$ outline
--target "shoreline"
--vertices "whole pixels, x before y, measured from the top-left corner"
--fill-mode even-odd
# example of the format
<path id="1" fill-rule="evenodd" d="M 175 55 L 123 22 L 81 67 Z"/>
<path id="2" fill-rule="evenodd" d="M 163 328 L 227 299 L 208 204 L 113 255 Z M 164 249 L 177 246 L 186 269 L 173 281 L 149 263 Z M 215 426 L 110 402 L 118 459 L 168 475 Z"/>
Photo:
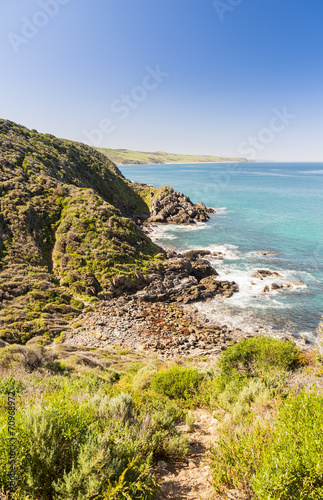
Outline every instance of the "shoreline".
<path id="1" fill-rule="evenodd" d="M 239 311 L 235 306 L 232 310 L 230 305 L 226 303 L 227 299 L 220 302 L 220 304 L 215 296 L 211 301 L 199 301 L 183 308 L 188 309 L 192 306 L 196 306 L 199 310 L 199 314 L 204 317 L 213 325 L 223 324 L 224 323 L 232 330 L 239 328 L 247 335 L 257 335 L 262 334 L 269 335 L 275 338 L 288 338 L 294 341 L 298 346 L 310 345 L 314 347 L 319 346 L 318 328 L 314 331 L 301 330 L 298 332 L 288 330 L 288 325 L 285 327 L 280 327 L 264 319 L 258 319 L 256 310 L 249 309 Z M 171 238 L 169 244 L 165 243 L 161 244 L 159 239 L 164 239 L 163 226 L 170 226 L 170 224 L 150 224 L 149 229 L 146 234 L 157 244 L 168 251 L 173 251 L 181 255 L 182 251 L 171 244 Z M 285 283 L 284 291 L 289 291 L 296 294 L 301 289 L 307 288 L 307 285 L 299 281 L 293 280 L 285 275 L 278 278 L 268 278 L 273 281 L 279 280 Z M 226 277 L 227 270 L 223 274 L 216 264 L 220 259 L 206 256 L 205 259 L 209 260 L 220 274 L 221 279 L 229 279 L 237 282 L 237 278 L 233 274 L 230 278 Z M 264 280 L 257 283 L 258 290 L 254 289 L 253 292 L 254 297 L 261 297 L 261 291 L 264 292 L 263 288 L 268 290 L 272 282 Z M 226 251 L 230 253 L 235 252 L 235 250 L 224 248 L 225 244 L 213 245 L 223 252 L 221 261 L 226 261 Z M 204 247 L 196 245 L 193 249 L 197 251 L 204 251 L 209 247 Z M 260 256 L 274 255 L 270 252 L 265 251 L 263 252 L 257 252 Z M 264 267 L 268 268 L 266 260 L 264 257 Z M 190 246 L 185 252 L 193 250 Z M 192 230 L 197 230 L 197 227 L 192 226 Z M 250 276 L 250 282 L 255 280 Z M 271 293 L 275 293 L 277 291 L 272 289 Z M 196 223 L 204 225 L 207 223 Z M 216 213 L 220 212 L 215 208 Z M 238 297 L 235 295 L 233 299 Z M 188 227 L 183 225 L 184 228 Z"/>
<path id="2" fill-rule="evenodd" d="M 135 281 L 132 285 L 125 276 L 117 276 L 113 279 L 110 289 L 92 311 L 81 315 L 78 319 L 76 326 L 68 330 L 64 343 L 71 345 L 103 349 L 119 346 L 124 348 L 155 353 L 163 358 L 207 356 L 217 356 L 231 345 L 244 338 L 248 338 L 264 334 L 282 340 L 290 340 L 302 348 L 318 348 L 317 344 L 287 331 L 276 330 L 268 323 L 250 320 L 252 327 L 247 326 L 234 319 L 234 312 L 227 314 L 225 318 L 211 316 L 207 309 L 209 304 L 219 309 L 221 314 L 221 305 L 241 291 L 234 276 L 221 276 L 211 264 L 226 259 L 226 252 L 194 249 L 182 253 L 159 242 L 158 234 L 159 226 L 169 227 L 173 225 L 194 229 L 209 220 L 208 213 L 217 213 L 216 210 L 207 209 L 203 203 L 193 204 L 188 197 L 173 190 L 159 196 L 152 206 L 150 216 L 142 221 L 137 219 L 137 225 L 153 242 L 157 243 L 163 252 L 163 262 L 152 264 L 146 272 L 137 272 Z M 259 290 L 266 284 L 268 276 L 274 281 L 278 278 L 284 280 L 278 272 L 258 269 L 252 277 L 259 280 Z"/>
<path id="3" fill-rule="evenodd" d="M 176 163 L 171 162 L 157 163 L 129 163 L 131 164 L 125 163 L 116 163 L 117 167 L 127 166 L 131 166 L 135 165 L 138 166 L 143 165 L 141 166 L 150 165 L 199 165 L 203 165 L 208 164 L 206 165 L 217 164 L 238 164 L 255 163 L 255 162 L 251 160 L 246 160 L 248 161 L 240 161 L 210 162 L 174 162 Z"/>
<path id="4" fill-rule="evenodd" d="M 240 340 L 260 335 L 268 335 L 282 341 L 292 340 L 301 349 L 318 349 L 318 345 L 284 332 L 280 333 L 267 325 L 256 325 L 253 332 L 248 331 L 226 320 L 221 322 L 208 317 L 207 311 L 202 310 L 204 305 L 211 304 L 216 307 L 217 301 L 225 302 L 229 298 L 213 297 L 201 301 L 197 300 L 190 303 L 178 303 L 176 299 L 163 301 L 154 300 L 150 301 L 140 297 L 141 292 L 124 295 L 100 302 L 93 311 L 81 315 L 78 319 L 79 326 L 72 328 L 67 332 L 63 343 L 75 347 L 84 347 L 100 349 L 109 349 L 113 347 L 120 347 L 138 352 L 145 352 L 154 354 L 164 359 L 182 358 L 216 357 L 223 351 Z M 172 256 L 167 258 L 170 261 L 183 258 L 183 254 L 172 252 Z M 149 223 L 145 223 L 145 228 L 148 233 L 155 229 Z M 152 284 L 157 287 L 159 282 L 155 279 Z M 163 250 L 169 250 L 162 245 Z"/>

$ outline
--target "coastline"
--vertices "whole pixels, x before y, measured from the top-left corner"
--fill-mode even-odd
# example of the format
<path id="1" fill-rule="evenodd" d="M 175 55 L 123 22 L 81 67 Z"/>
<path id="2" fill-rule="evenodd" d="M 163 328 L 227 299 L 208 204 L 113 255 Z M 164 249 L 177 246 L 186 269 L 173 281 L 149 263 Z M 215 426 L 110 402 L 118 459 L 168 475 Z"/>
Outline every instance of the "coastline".
<path id="1" fill-rule="evenodd" d="M 236 300 L 239 298 L 238 294 L 231 298 L 223 300 L 214 298 L 209 301 L 201 301 L 185 306 L 185 310 L 197 309 L 200 316 L 207 319 L 208 324 L 215 326 L 226 323 L 225 324 L 230 330 L 241 329 L 245 335 L 257 335 L 262 334 L 271 336 L 278 339 L 289 339 L 293 341 L 301 347 L 308 346 L 316 347 L 319 343 L 319 339 L 313 336 L 308 332 L 302 332 L 304 335 L 292 333 L 286 328 L 280 329 L 259 318 L 255 312 L 248 311 L 245 317 L 235 313 L 226 300 Z M 156 243 L 162 246 L 165 250 L 178 252 L 181 256 L 180 250 L 170 243 L 161 245 L 160 240 L 165 238 L 164 232 L 164 228 L 159 226 L 167 227 L 167 225 L 159 224 L 161 225 L 154 224 L 149 226 L 149 237 Z M 221 262 L 231 258 L 236 251 L 223 245 L 213 245 L 217 250 L 221 250 Z M 219 273 L 221 279 L 229 279 L 221 271 L 221 267 L 216 265 L 220 260 L 211 256 L 205 256 Z M 296 293 L 300 289 L 308 288 L 304 283 L 293 283 L 292 287 L 285 276 L 280 279 L 288 284 L 286 285 L 291 287 L 292 293 Z M 258 283 L 258 296 L 263 295 L 263 289 L 271 285 L 269 277 L 269 281 L 263 280 Z M 266 255 L 271 252 L 263 252 L 264 256 L 264 261 L 263 266 L 267 268 Z M 206 250 L 206 248 L 196 246 L 195 250 Z M 233 275 L 229 278 L 237 282 L 237 277 Z M 192 226 L 190 230 L 198 230 L 198 227 Z M 215 208 L 216 212 L 220 214 L 219 209 Z M 208 223 L 200 223 L 201 226 Z M 184 228 L 188 226 L 181 226 Z"/>
<path id="2" fill-rule="evenodd" d="M 281 333 L 273 329 L 270 325 L 259 322 L 250 329 L 238 324 L 229 317 L 222 321 L 214 319 L 207 311 L 208 307 L 216 307 L 220 304 L 225 304 L 230 298 L 213 296 L 201 301 L 197 300 L 190 303 L 180 303 L 176 300 L 150 300 L 142 297 L 141 291 L 112 298 L 97 305 L 94 311 L 81 315 L 78 319 L 79 326 L 68 331 L 63 342 L 71 346 L 105 349 L 118 346 L 138 352 L 154 353 L 162 358 L 178 358 L 217 357 L 221 352 L 240 340 L 260 335 L 268 335 L 282 341 L 290 340 L 303 349 L 319 349 L 317 345 L 287 332 Z M 145 222 L 142 228 L 147 235 L 157 242 L 158 230 L 155 223 Z M 171 262 L 185 258 L 183 254 L 173 251 L 167 246 L 161 246 L 167 255 L 167 262 Z M 158 288 L 159 283 L 156 277 L 151 286 Z M 206 256 L 203 260 L 210 263 Z M 154 232 L 156 237 L 151 237 Z"/>
<path id="3" fill-rule="evenodd" d="M 210 213 L 217 214 L 217 209 L 209 209 L 202 203 L 193 204 L 186 195 L 171 190 L 160 195 L 151 206 L 149 216 L 136 218 L 137 225 L 148 237 L 162 249 L 164 262 L 159 264 L 152 264 L 147 275 L 138 272 L 136 284 L 132 284 L 124 277 L 115 278 L 110 290 L 94 310 L 79 317 L 78 326 L 67 333 L 65 342 L 71 345 L 86 346 L 93 348 L 108 348 L 119 346 L 140 351 L 153 352 L 163 358 L 205 356 L 217 356 L 220 352 L 241 339 L 264 334 L 284 341 L 290 340 L 302 348 L 316 348 L 317 344 L 287 331 L 281 331 L 251 314 L 243 324 L 226 305 L 228 300 L 238 298 L 239 287 L 234 276 L 225 276 L 218 273 L 215 261 L 221 261 L 227 258 L 226 252 L 219 251 L 213 252 L 199 247 L 180 254 L 180 249 L 160 243 L 161 228 L 180 227 L 190 231 L 206 226 Z M 265 297 L 269 288 L 267 278 L 259 275 L 258 287 Z M 271 278 L 285 280 L 278 272 L 258 269 L 255 274 L 268 273 Z M 217 315 L 212 314 L 212 308 L 221 313 Z M 272 285 L 271 290 L 273 294 L 277 292 Z M 222 313 L 225 308 L 226 314 Z"/>
<path id="4" fill-rule="evenodd" d="M 174 162 L 152 163 L 117 163 L 115 164 L 119 167 L 124 166 L 143 165 L 200 165 L 223 164 L 239 164 L 254 163 L 254 161 L 248 160 L 244 161 L 226 161 L 198 162 Z"/>

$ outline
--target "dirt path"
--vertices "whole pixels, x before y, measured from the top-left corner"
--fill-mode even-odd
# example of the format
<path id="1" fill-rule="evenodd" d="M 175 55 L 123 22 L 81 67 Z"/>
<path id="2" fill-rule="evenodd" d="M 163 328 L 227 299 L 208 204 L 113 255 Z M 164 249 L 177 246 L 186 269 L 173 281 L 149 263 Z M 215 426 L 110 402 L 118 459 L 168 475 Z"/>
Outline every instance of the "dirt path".
<path id="1" fill-rule="evenodd" d="M 182 500 L 186 499 L 203 500 L 212 500 L 217 498 L 214 493 L 209 481 L 211 477 L 207 456 L 207 452 L 212 442 L 216 442 L 217 436 L 217 422 L 207 410 L 199 409 L 192 412 L 195 420 L 193 431 L 189 434 L 191 443 L 190 452 L 185 462 L 170 464 L 163 462 L 159 462 L 158 467 L 158 472 L 161 479 L 161 492 L 156 500 Z M 183 430 L 189 426 L 183 426 Z"/>

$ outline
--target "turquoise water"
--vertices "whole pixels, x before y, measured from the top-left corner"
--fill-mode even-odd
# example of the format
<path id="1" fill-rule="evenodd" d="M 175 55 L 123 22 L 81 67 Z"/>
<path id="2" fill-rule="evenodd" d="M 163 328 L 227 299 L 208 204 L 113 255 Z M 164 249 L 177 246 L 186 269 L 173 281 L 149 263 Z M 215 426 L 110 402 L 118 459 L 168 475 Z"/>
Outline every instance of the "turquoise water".
<path id="1" fill-rule="evenodd" d="M 217 299 L 200 306 L 207 314 L 226 320 L 231 319 L 232 324 L 262 329 L 266 325 L 279 331 L 310 337 L 314 336 L 323 312 L 323 163 L 250 163 L 239 164 L 142 165 L 120 166 L 121 171 L 128 179 L 157 186 L 166 184 L 188 195 L 193 202 L 203 201 L 206 205 L 219 210 L 208 223 L 190 227 L 170 226 L 160 226 L 156 234 L 159 243 L 180 251 L 195 248 L 205 248 L 224 252 L 226 256 L 223 261 L 213 261 L 221 277 L 234 280 L 239 283 L 240 292 L 224 303 Z M 264 268 L 279 272 L 284 277 L 259 281 L 251 277 L 253 271 Z M 293 284 L 287 291 L 263 293 L 264 286 L 274 281 Z M 263 256 L 260 252 L 270 252 L 275 255 Z"/>

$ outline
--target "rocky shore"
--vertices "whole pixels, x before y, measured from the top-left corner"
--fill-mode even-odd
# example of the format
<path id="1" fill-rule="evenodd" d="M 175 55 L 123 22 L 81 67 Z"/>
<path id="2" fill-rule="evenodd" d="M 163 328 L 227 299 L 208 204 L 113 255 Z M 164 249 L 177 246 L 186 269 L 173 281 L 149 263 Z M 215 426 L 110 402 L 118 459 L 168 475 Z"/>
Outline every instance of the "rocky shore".
<path id="1" fill-rule="evenodd" d="M 210 262 L 225 258 L 223 254 L 206 250 L 193 250 L 181 254 L 171 251 L 164 251 L 163 260 L 150 266 L 146 271 L 136 273 L 135 280 L 131 281 L 125 276 L 116 276 L 112 281 L 109 289 L 92 311 L 81 315 L 76 323 L 65 335 L 65 344 L 95 348 L 108 348 L 116 346 L 142 351 L 150 351 L 167 358 L 182 356 L 215 356 L 232 344 L 243 338 L 249 338 L 251 334 L 227 325 L 214 324 L 194 307 L 194 303 L 213 299 L 226 300 L 239 291 L 237 283 L 219 279 L 219 275 Z M 202 204 L 193 205 L 189 198 L 171 189 L 158 198 L 152 207 L 150 217 L 143 222 L 139 220 L 138 224 L 148 235 L 151 231 L 155 222 L 189 224 L 207 220 L 213 209 L 208 209 Z M 281 279 L 279 274 L 269 270 L 258 270 L 252 277 L 257 280 L 261 280 L 269 276 Z M 284 286 L 273 284 L 272 290 Z"/>
<path id="2" fill-rule="evenodd" d="M 64 342 L 69 345 L 84 346 L 95 348 L 109 348 L 115 346 L 144 351 L 151 351 L 168 358 L 181 356 L 205 356 L 216 355 L 238 340 L 250 336 L 238 329 L 232 330 L 225 325 L 210 325 L 207 319 L 199 314 L 197 310 L 185 311 L 182 306 L 175 303 L 159 303 L 145 302 L 129 296 L 117 298 L 110 301 L 101 302 L 92 313 L 88 313 L 78 318 L 78 326 L 67 333 Z"/>

